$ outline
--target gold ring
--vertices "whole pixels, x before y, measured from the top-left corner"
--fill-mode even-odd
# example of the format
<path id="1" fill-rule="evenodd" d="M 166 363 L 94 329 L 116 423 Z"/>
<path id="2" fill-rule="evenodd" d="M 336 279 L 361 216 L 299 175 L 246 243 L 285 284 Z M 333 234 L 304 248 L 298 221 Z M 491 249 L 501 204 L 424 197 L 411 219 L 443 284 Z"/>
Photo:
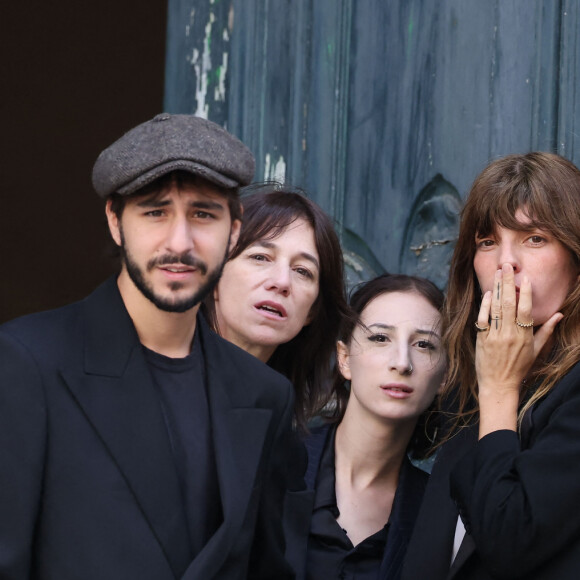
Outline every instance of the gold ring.
<path id="1" fill-rule="evenodd" d="M 483 332 L 488 331 L 490 327 L 488 326 L 484 327 L 480 327 L 477 321 L 476 320 L 475 325 L 477 332 Z"/>
<path id="2" fill-rule="evenodd" d="M 520 327 L 523 328 L 530 328 L 534 326 L 534 322 L 533 317 L 530 323 L 523 323 L 519 321 L 517 317 L 514 320 L 515 324 Z"/>

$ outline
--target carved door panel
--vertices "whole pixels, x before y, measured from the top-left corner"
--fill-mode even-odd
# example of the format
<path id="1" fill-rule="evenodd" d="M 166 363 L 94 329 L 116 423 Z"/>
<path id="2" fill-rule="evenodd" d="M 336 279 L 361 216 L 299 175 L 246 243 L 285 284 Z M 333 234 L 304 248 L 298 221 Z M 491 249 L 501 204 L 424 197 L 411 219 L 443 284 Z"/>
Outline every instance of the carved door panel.
<path id="1" fill-rule="evenodd" d="M 536 149 L 557 151 L 578 163 L 580 159 L 580 132 L 576 126 L 580 95 L 575 89 L 580 63 L 576 56 L 580 19 L 578 5 L 571 0 L 498 0 L 486 2 L 474 0 L 169 0 L 166 88 L 166 109 L 172 112 L 196 112 L 222 124 L 246 142 L 257 156 L 257 180 L 277 178 L 302 187 L 339 223 L 350 283 L 386 269 L 428 276 L 443 288 L 457 227 L 459 209 L 473 179 L 489 160 L 505 154 Z"/>

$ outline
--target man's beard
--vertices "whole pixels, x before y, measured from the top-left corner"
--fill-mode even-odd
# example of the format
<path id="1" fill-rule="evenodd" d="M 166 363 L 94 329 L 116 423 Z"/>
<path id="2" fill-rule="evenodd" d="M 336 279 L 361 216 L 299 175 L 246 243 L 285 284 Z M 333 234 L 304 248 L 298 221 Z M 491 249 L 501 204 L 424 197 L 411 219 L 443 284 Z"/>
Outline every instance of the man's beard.
<path id="1" fill-rule="evenodd" d="M 216 286 L 221 276 L 229 251 L 227 250 L 221 263 L 208 274 L 206 280 L 192 296 L 179 299 L 171 297 L 167 298 L 157 295 L 150 284 L 146 281 L 143 270 L 139 266 L 132 258 L 126 247 L 122 230 L 121 233 L 121 256 L 130 278 L 140 292 L 158 308 L 163 311 L 177 313 L 186 312 L 201 302 Z M 167 254 L 154 258 L 147 263 L 146 270 L 149 272 L 159 265 L 171 264 L 176 265 L 181 264 L 194 267 L 203 275 L 207 274 L 208 270 L 207 264 L 186 252 L 180 255 L 174 254 Z M 175 292 L 184 286 L 181 282 L 173 282 L 168 287 Z M 229 239 L 226 247 L 229 248 Z"/>

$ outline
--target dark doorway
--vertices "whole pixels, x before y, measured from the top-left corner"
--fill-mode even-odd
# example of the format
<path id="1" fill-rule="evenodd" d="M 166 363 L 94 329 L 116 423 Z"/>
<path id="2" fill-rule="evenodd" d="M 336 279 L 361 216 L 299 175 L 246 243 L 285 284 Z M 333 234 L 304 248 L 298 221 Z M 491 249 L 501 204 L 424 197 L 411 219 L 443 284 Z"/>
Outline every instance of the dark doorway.
<path id="1" fill-rule="evenodd" d="M 92 166 L 99 152 L 128 129 L 161 111 L 163 97 L 167 0 L 101 0 L 95 3 L 70 0 L 48 2 L 35 1 L 6 3 L 0 23 L 2 54 L 2 78 L 0 150 L 1 224 L 0 322 L 22 314 L 58 306 L 83 297 L 116 267 L 107 254 L 107 239 L 102 202 L 93 191 L 90 179 Z"/>

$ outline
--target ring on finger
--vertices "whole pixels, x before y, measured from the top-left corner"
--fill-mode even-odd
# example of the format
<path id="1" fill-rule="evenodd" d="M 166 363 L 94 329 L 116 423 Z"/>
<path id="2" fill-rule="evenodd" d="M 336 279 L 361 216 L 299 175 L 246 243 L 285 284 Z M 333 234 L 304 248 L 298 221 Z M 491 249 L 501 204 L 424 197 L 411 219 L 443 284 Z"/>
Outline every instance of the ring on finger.
<path id="1" fill-rule="evenodd" d="M 479 326 L 478 322 L 476 320 L 475 325 L 477 332 L 483 332 L 488 331 L 490 327 L 488 326 L 483 327 Z"/>
<path id="2" fill-rule="evenodd" d="M 520 327 L 523 328 L 532 328 L 534 325 L 534 321 L 532 317 L 532 320 L 528 323 L 523 323 L 516 317 L 514 320 L 515 324 Z"/>

